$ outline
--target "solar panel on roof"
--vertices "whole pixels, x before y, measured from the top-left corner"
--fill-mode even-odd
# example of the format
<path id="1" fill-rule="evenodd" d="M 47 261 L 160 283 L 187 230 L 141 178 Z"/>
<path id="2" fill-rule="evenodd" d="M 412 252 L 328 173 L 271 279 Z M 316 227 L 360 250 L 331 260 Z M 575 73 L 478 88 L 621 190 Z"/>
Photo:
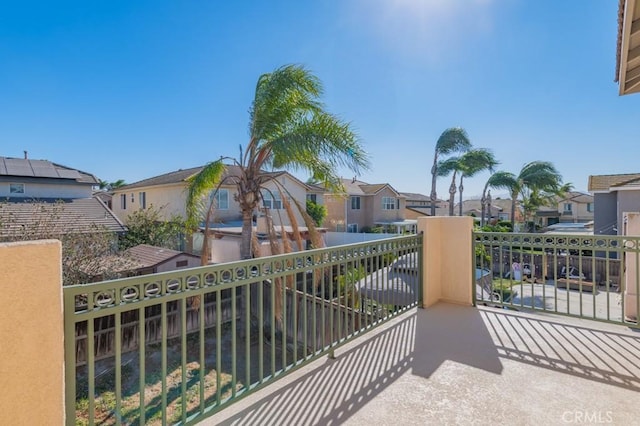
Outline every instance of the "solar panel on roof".
<path id="1" fill-rule="evenodd" d="M 80 179 L 81 177 L 80 173 L 76 170 L 60 169 L 58 169 L 58 173 L 59 177 L 63 178 L 74 179 Z"/>
<path id="2" fill-rule="evenodd" d="M 24 160 L 6 159 L 5 163 L 7 170 L 7 175 L 18 176 L 34 176 L 33 170 L 28 162 Z"/>
<path id="3" fill-rule="evenodd" d="M 35 177 L 44 177 L 57 178 L 58 174 L 55 167 L 51 163 L 39 160 L 31 160 L 31 166 L 33 170 Z"/>

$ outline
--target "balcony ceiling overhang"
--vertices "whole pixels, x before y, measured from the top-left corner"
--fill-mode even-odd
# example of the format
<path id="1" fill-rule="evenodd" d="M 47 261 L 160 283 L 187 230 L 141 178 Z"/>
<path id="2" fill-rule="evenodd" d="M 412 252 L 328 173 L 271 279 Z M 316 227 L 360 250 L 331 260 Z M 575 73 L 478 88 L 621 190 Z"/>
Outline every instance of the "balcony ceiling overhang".
<path id="1" fill-rule="evenodd" d="M 617 70 L 616 80 L 619 84 L 619 94 L 624 95 L 640 92 L 640 0 L 621 0 L 620 4 L 618 28 L 618 47 Z"/>

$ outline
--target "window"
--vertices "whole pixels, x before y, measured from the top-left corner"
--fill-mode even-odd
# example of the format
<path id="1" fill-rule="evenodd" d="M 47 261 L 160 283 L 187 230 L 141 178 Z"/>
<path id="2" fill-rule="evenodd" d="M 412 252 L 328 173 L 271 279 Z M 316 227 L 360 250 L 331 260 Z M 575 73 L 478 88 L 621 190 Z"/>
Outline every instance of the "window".
<path id="1" fill-rule="evenodd" d="M 564 212 L 572 212 L 572 204 L 570 203 L 564 203 Z"/>
<path id="2" fill-rule="evenodd" d="M 146 209 L 146 192 L 140 192 L 139 195 L 139 202 L 142 209 Z"/>
<path id="3" fill-rule="evenodd" d="M 593 212 L 593 207 L 592 203 L 587 203 L 587 212 Z"/>
<path id="4" fill-rule="evenodd" d="M 120 200 L 121 208 L 122 210 L 126 210 L 126 205 L 127 201 L 126 194 L 121 194 L 120 196 Z"/>
<path id="5" fill-rule="evenodd" d="M 349 224 L 347 228 L 347 232 L 350 233 L 357 233 L 358 231 L 358 224 Z"/>
<path id="6" fill-rule="evenodd" d="M 317 194 L 307 194 L 306 199 L 315 203 L 317 203 Z"/>
<path id="7" fill-rule="evenodd" d="M 9 186 L 9 193 L 12 194 L 23 194 L 25 193 L 25 189 L 24 184 L 20 183 L 10 183 Z"/>
<path id="8" fill-rule="evenodd" d="M 183 267 L 188 266 L 188 260 L 181 260 L 176 262 L 176 267 Z"/>
<path id="9" fill-rule="evenodd" d="M 214 204 L 217 209 L 222 210 L 229 210 L 229 193 L 228 189 L 219 189 L 212 194 L 212 201 L 216 204 Z"/>
<path id="10" fill-rule="evenodd" d="M 262 193 L 263 199 L 263 204 L 265 208 L 276 210 L 283 208 L 282 201 L 281 197 L 279 193 L 274 193 L 265 191 Z"/>
<path id="11" fill-rule="evenodd" d="M 498 214 L 498 218 L 500 221 L 504 221 L 509 220 L 509 214 L 507 213 L 500 213 Z"/>
<path id="12" fill-rule="evenodd" d="M 361 206 L 361 200 L 359 196 L 355 196 L 351 197 L 351 209 L 354 210 L 360 210 Z"/>
<path id="13" fill-rule="evenodd" d="M 396 201 L 397 199 L 393 197 L 382 197 L 382 209 L 385 210 L 392 210 L 396 209 L 396 205 L 397 205 Z"/>

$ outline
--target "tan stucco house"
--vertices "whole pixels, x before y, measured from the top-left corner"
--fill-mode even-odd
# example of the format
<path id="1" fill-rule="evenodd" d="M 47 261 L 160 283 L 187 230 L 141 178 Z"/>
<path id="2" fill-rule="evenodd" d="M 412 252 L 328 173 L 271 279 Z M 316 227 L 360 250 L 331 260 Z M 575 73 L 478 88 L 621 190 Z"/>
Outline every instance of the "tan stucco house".
<path id="1" fill-rule="evenodd" d="M 112 210 L 125 224 L 129 215 L 137 210 L 144 209 L 152 205 L 158 208 L 162 208 L 161 212 L 166 220 L 175 215 L 185 219 L 188 179 L 201 171 L 203 166 L 178 170 L 146 179 L 113 190 Z M 242 218 L 239 203 L 235 200 L 236 188 L 233 183 L 222 184 L 217 191 L 212 191 L 210 195 L 215 201 L 215 210 L 213 216 L 212 223 L 219 225 L 236 225 Z M 265 198 L 263 206 L 270 209 L 276 224 L 290 225 L 289 220 L 283 208 L 282 197 L 274 182 L 270 182 L 263 193 Z M 304 206 L 309 188 L 306 184 L 287 172 L 273 172 L 274 178 L 286 189 L 285 193 L 291 198 L 295 199 Z M 239 167 L 232 165 L 227 165 L 224 178 L 239 175 Z M 294 209 L 298 223 L 303 223 L 302 216 Z"/>
<path id="2" fill-rule="evenodd" d="M 345 189 L 345 194 L 336 194 L 328 192 L 324 194 L 324 203 L 327 208 L 327 217 L 325 221 L 325 227 L 332 231 L 345 232 L 361 232 L 363 228 L 381 226 L 390 232 L 397 233 L 415 230 L 415 221 L 406 219 L 405 212 L 406 198 L 387 183 L 371 184 L 355 179 L 343 179 L 342 183 Z"/>
<path id="3" fill-rule="evenodd" d="M 487 211 L 485 219 L 487 222 L 504 221 L 511 221 L 511 213 L 512 203 L 511 199 L 496 198 L 491 201 L 491 209 L 490 216 Z M 462 216 L 473 216 L 480 219 L 482 212 L 482 204 L 480 199 L 463 200 Z M 515 213 L 515 222 L 523 222 L 523 217 L 519 202 L 517 203 Z M 454 214 L 459 214 L 459 204 L 456 204 L 454 208 Z"/>
<path id="4" fill-rule="evenodd" d="M 181 169 L 124 186 L 113 191 L 112 209 L 125 223 L 130 213 L 153 206 L 160 209 L 164 220 L 175 215 L 186 219 L 186 206 L 188 179 L 201 171 L 203 166 L 186 169 Z M 209 200 L 213 200 L 215 207 L 210 225 L 212 237 L 209 241 L 210 245 L 210 262 L 221 263 L 240 259 L 240 238 L 242 230 L 242 216 L 239 204 L 236 200 L 236 185 L 229 181 L 210 193 Z M 291 237 L 291 223 L 284 207 L 282 197 L 286 196 L 290 200 L 294 199 L 304 208 L 309 193 L 316 202 L 322 203 L 322 192 L 304 183 L 289 173 L 282 172 L 269 172 L 277 183 L 272 181 L 266 184 L 263 193 L 264 199 L 259 210 L 255 212 L 255 228 L 260 242 L 263 255 L 270 254 L 270 249 L 261 236 L 265 233 L 263 215 L 268 211 L 279 236 L 286 235 Z M 204 238 L 202 233 L 197 233 L 188 240 L 188 252 L 201 253 Z M 299 230 L 304 238 L 308 237 L 302 215 L 296 207 L 292 206 Z M 240 169 L 234 165 L 227 165 L 222 181 L 239 175 Z M 205 209 L 202 211 L 201 230 L 204 230 Z M 278 185 L 284 188 L 283 194 L 278 190 Z"/>
<path id="5" fill-rule="evenodd" d="M 594 220 L 594 196 L 576 191 L 571 191 L 566 193 L 564 197 L 557 197 L 555 202 L 551 205 L 542 207 L 535 212 L 536 222 L 542 226 L 548 226 L 560 223 L 587 223 Z"/>

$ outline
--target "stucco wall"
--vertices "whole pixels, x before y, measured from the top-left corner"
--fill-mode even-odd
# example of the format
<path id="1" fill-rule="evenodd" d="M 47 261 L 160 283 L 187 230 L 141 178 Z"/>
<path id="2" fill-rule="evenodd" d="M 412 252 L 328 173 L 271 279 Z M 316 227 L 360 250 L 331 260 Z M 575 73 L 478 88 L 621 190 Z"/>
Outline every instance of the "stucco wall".
<path id="1" fill-rule="evenodd" d="M 472 254 L 472 239 L 473 217 L 423 217 L 418 219 L 418 231 L 424 232 L 423 241 L 423 306 L 427 307 L 441 301 L 468 305 L 472 304 L 472 289 L 475 263 Z"/>
<path id="2" fill-rule="evenodd" d="M 613 230 L 617 225 L 618 221 L 617 214 L 617 193 L 596 193 L 594 196 L 594 235 L 615 235 L 618 233 Z"/>
<path id="3" fill-rule="evenodd" d="M 618 234 L 622 235 L 623 214 L 627 212 L 640 212 L 640 190 L 636 191 L 626 190 L 616 192 L 618 195 L 618 210 L 617 214 L 618 226 Z"/>
<path id="4" fill-rule="evenodd" d="M 323 226 L 331 230 L 335 231 L 338 226 L 344 227 L 345 221 L 345 203 L 350 203 L 348 198 L 334 195 L 325 195 L 324 199 L 324 203 L 327 209 L 327 216 L 324 221 Z M 347 208 L 351 206 L 348 204 Z"/>
<path id="5" fill-rule="evenodd" d="M 64 345 L 61 264 L 61 247 L 59 241 L 45 240 L 16 243 L 0 243 L 0 288 L 3 302 L 0 314 L 0 425 L 64 425 Z"/>
<path id="6" fill-rule="evenodd" d="M 157 266 L 157 273 L 183 269 L 201 266 L 201 261 L 199 258 L 187 255 L 188 254 L 181 254 L 176 257 L 165 262 Z M 187 260 L 187 265 L 180 267 L 176 266 L 178 261 L 179 262 Z"/>
<path id="7" fill-rule="evenodd" d="M 639 269 L 638 260 L 637 256 L 625 256 L 625 277 L 624 306 L 625 318 L 635 322 L 638 317 L 638 300 L 639 294 L 637 280 Z M 635 236 L 640 236 L 640 213 L 627 213 L 623 216 L 626 220 L 626 224 L 623 230 L 624 235 Z"/>
<path id="8" fill-rule="evenodd" d="M 185 187 L 182 183 L 175 185 L 166 185 L 153 187 L 139 188 L 121 191 L 115 190 L 112 200 L 112 210 L 117 217 L 126 224 L 128 216 L 142 207 L 140 203 L 139 194 L 144 191 L 146 195 L 146 206 L 148 207 L 152 205 L 157 208 L 162 207 L 161 213 L 163 219 L 168 219 L 174 214 L 185 218 L 185 202 L 186 198 Z M 126 195 L 126 209 L 123 209 L 121 197 L 122 193 Z"/>
<path id="9" fill-rule="evenodd" d="M 385 187 L 373 197 L 372 204 L 372 217 L 370 218 L 371 224 L 370 226 L 376 222 L 396 221 L 404 219 L 404 213 L 405 199 L 397 197 L 397 194 L 387 187 Z M 391 197 L 395 200 L 400 199 L 400 209 L 396 208 L 384 211 L 382 201 L 384 197 Z"/>

